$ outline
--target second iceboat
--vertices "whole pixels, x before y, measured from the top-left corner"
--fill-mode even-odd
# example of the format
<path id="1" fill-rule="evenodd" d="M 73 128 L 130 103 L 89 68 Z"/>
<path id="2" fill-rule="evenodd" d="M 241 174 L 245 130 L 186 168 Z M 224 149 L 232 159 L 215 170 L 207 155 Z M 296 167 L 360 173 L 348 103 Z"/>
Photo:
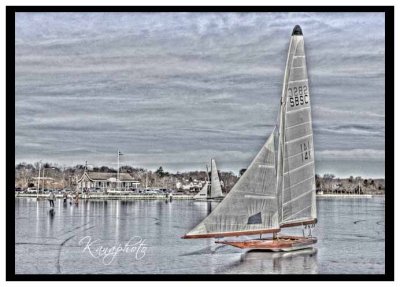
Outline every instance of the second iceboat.
<path id="1" fill-rule="evenodd" d="M 195 200 L 220 201 L 223 199 L 223 195 L 220 181 L 216 164 L 214 159 L 211 159 L 211 181 L 209 178 L 208 180 L 201 190 L 193 197 Z M 208 169 L 207 171 L 207 178 L 208 176 Z"/>

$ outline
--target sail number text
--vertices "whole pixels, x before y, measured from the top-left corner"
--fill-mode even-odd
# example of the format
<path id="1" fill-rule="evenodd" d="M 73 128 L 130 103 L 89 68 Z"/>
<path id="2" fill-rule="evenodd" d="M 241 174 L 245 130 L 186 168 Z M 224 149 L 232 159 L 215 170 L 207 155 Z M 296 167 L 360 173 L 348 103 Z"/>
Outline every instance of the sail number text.
<path id="1" fill-rule="evenodd" d="M 308 88 L 305 84 L 304 86 L 300 86 L 291 88 L 288 89 L 289 96 L 290 106 L 293 107 L 301 105 L 308 104 L 309 102 Z"/>
<path id="2" fill-rule="evenodd" d="M 306 143 L 301 143 L 300 146 L 301 151 L 302 159 L 303 162 L 307 160 L 311 159 L 311 154 L 310 145 L 309 141 Z"/>

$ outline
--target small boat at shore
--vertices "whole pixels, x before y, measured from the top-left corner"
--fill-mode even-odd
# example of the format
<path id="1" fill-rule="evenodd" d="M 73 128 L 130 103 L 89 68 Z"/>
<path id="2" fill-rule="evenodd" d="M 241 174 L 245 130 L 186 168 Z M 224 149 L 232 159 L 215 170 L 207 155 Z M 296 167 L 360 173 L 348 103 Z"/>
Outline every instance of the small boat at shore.
<path id="1" fill-rule="evenodd" d="M 211 158 L 211 179 L 209 178 L 206 183 L 200 191 L 193 198 L 193 199 L 198 200 L 217 201 L 221 201 L 223 199 L 223 195 L 221 185 L 215 160 Z M 208 173 L 208 168 L 206 166 L 207 172 L 207 177 L 210 177 L 209 176 Z"/>
<path id="2" fill-rule="evenodd" d="M 233 237 L 253 235 L 259 235 L 258 239 L 242 240 L 219 240 L 215 243 L 228 245 L 243 249 L 260 249 L 272 251 L 288 251 L 309 248 L 317 242 L 317 238 L 313 237 L 311 231 L 317 221 L 315 173 L 313 136 L 310 97 L 303 36 L 300 26 L 296 25 L 293 30 L 290 40 L 279 113 L 279 120 L 263 146 L 250 165 L 221 203 L 202 221 L 183 237 L 184 239 Z M 303 236 L 290 236 L 280 234 L 281 229 L 303 225 Z M 262 234 L 273 234 L 267 238 L 263 238 Z"/>

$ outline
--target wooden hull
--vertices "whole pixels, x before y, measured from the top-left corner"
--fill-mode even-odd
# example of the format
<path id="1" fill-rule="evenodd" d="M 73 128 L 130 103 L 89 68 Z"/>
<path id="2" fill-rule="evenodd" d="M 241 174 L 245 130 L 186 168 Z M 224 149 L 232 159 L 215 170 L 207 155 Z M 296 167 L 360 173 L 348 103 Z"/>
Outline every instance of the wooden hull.
<path id="1" fill-rule="evenodd" d="M 265 250 L 274 251 L 290 251 L 304 249 L 309 248 L 317 242 L 317 238 L 313 237 L 286 236 L 279 236 L 279 238 L 273 239 L 274 238 L 262 239 L 255 239 L 243 241 L 217 241 L 214 243 L 218 243 L 232 246 L 243 249 Z"/>

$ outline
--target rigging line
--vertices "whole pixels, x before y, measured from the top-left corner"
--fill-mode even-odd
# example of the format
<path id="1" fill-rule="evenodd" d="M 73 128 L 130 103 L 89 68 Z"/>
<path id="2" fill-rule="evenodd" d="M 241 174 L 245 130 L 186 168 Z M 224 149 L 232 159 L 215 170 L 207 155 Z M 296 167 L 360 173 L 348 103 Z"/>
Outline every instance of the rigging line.
<path id="1" fill-rule="evenodd" d="M 286 190 L 294 187 L 295 186 L 296 186 L 309 180 L 315 177 L 316 176 L 312 176 L 308 178 L 293 185 L 292 185 L 285 189 Z"/>
<path id="2" fill-rule="evenodd" d="M 310 162 L 294 169 L 290 170 L 290 174 L 291 173 L 304 167 L 309 165 L 313 163 L 313 161 Z M 284 173 L 282 174 L 285 175 L 289 173 L 289 171 Z"/>
<path id="3" fill-rule="evenodd" d="M 312 189 L 292 199 L 291 200 L 284 203 L 283 202 L 283 206 L 284 206 L 301 198 L 310 193 L 314 191 L 314 189 Z"/>

